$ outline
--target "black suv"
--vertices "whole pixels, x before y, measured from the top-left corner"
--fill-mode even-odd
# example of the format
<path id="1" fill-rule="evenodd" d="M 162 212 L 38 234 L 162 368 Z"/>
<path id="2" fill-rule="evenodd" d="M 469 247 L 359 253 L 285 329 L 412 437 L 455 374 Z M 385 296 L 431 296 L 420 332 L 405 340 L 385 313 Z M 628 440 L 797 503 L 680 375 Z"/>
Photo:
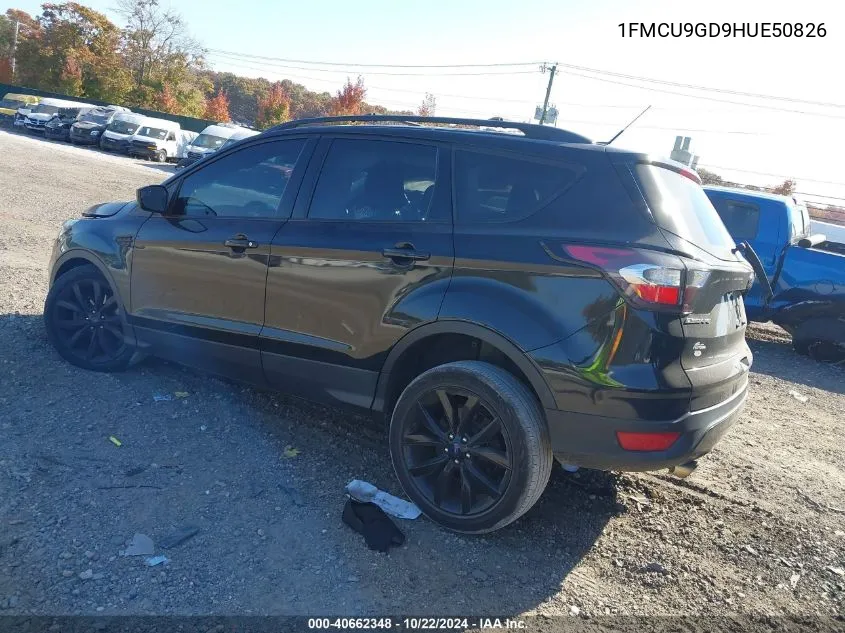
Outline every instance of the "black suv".
<path id="1" fill-rule="evenodd" d="M 547 484 L 554 457 L 566 464 L 613 470 L 673 469 L 684 476 L 737 418 L 745 401 L 751 356 L 744 337 L 746 321 L 742 296 L 754 280 L 751 266 L 742 258 L 701 187 L 697 175 L 681 165 L 613 148 L 560 129 L 519 123 L 394 116 L 365 116 L 303 120 L 285 124 L 223 150 L 159 184 L 139 189 L 136 201 L 99 205 L 65 224 L 54 246 L 45 311 L 46 329 L 59 354 L 77 366 L 98 371 L 124 370 L 136 355 L 152 354 L 229 377 L 279 389 L 306 398 L 370 410 L 389 421 L 389 444 L 395 470 L 407 494 L 437 523 L 468 534 L 492 531 L 513 521 L 533 506 Z"/>

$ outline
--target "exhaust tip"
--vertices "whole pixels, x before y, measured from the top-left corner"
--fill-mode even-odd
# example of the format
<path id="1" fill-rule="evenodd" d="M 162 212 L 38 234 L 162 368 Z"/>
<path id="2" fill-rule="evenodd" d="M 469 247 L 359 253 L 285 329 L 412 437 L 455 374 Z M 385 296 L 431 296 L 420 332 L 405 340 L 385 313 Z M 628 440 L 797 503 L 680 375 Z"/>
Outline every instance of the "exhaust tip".
<path id="1" fill-rule="evenodd" d="M 698 465 L 697 460 L 691 460 L 691 461 L 669 468 L 669 473 L 679 478 L 684 479 L 690 476 L 696 469 Z"/>

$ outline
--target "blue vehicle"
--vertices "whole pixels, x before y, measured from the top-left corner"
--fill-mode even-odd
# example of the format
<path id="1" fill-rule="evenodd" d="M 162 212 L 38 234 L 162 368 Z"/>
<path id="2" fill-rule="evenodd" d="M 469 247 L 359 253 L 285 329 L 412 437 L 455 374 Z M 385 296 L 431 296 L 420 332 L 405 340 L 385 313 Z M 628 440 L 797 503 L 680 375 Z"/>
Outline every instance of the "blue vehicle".
<path id="1" fill-rule="evenodd" d="M 732 237 L 738 242 L 748 242 L 758 256 L 772 289 L 771 298 L 764 285 L 756 282 L 744 299 L 748 318 L 755 321 L 772 321 L 785 329 L 792 335 L 794 348 L 799 352 L 823 361 L 834 362 L 845 360 L 845 244 L 828 240 L 825 235 L 811 233 L 811 223 L 806 207 L 797 198 L 752 191 L 712 186 L 706 186 L 705 191 Z"/>

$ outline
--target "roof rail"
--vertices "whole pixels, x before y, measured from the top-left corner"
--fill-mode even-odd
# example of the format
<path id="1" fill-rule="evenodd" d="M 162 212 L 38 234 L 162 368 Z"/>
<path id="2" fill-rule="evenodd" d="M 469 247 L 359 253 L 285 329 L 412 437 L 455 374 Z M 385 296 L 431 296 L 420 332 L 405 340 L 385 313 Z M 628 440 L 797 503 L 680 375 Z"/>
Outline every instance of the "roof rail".
<path id="1" fill-rule="evenodd" d="M 554 127 L 525 123 L 500 120 L 496 118 L 492 119 L 484 119 L 435 117 L 411 115 L 383 115 L 369 114 L 367 115 L 332 116 L 309 118 L 290 121 L 276 126 L 271 129 L 278 130 L 289 129 L 331 123 L 349 123 L 353 122 L 376 123 L 390 122 L 417 125 L 428 123 L 435 123 L 455 125 L 464 125 L 491 128 L 507 128 L 519 130 L 528 138 L 570 143 L 593 143 L 591 139 L 576 133 Z"/>

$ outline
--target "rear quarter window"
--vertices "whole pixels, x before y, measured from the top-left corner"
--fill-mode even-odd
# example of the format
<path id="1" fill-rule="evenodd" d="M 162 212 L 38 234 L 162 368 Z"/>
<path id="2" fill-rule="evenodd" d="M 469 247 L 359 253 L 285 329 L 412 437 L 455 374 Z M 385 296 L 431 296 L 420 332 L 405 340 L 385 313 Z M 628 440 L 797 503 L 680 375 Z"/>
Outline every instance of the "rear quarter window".
<path id="1" fill-rule="evenodd" d="M 578 168 L 517 155 L 507 155 L 460 149 L 455 151 L 455 182 L 457 222 L 461 224 L 479 224 L 512 222 L 528 217 L 557 198 L 576 182 L 582 170 Z"/>
<path id="2" fill-rule="evenodd" d="M 650 164 L 637 164 L 634 169 L 644 196 L 658 226 L 720 258 L 730 258 L 736 242 L 731 236 L 704 190 L 697 182 L 670 169 Z"/>

